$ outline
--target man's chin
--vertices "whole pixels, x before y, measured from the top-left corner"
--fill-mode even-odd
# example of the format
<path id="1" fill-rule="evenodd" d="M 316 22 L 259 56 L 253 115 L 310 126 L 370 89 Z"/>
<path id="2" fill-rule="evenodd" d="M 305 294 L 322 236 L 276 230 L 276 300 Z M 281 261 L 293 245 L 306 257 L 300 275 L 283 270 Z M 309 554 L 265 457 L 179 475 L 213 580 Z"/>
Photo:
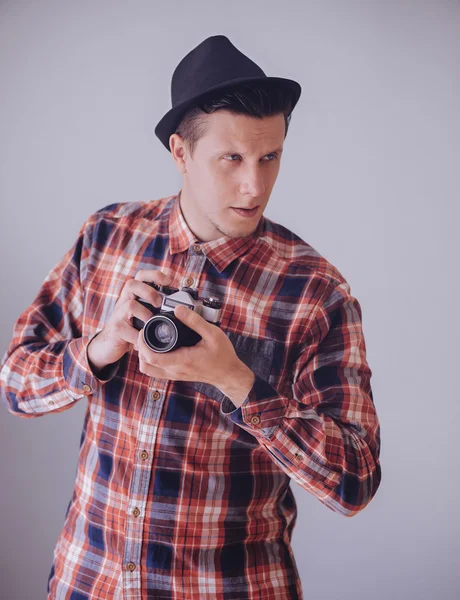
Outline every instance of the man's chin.
<path id="1" fill-rule="evenodd" d="M 223 232 L 223 235 L 226 235 L 227 237 L 234 238 L 244 238 L 251 237 L 255 231 L 256 227 L 253 226 L 249 231 L 247 228 L 242 227 L 238 228 L 235 228 L 229 231 L 227 230 Z"/>

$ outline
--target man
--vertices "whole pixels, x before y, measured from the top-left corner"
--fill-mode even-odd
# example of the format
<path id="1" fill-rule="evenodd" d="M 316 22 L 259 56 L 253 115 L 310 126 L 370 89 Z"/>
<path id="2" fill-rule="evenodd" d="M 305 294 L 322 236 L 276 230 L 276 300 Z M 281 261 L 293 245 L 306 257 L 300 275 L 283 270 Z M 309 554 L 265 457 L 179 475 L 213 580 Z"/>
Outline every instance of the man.
<path id="1" fill-rule="evenodd" d="M 370 502 L 380 485 L 380 427 L 373 400 L 359 304 L 339 270 L 293 232 L 262 216 L 278 174 L 290 115 L 300 95 L 300 86 L 291 80 L 269 77 L 222 35 L 207 38 L 180 62 L 172 78 L 172 108 L 154 129 L 183 176 L 180 193 L 157 201 L 113 203 L 93 213 L 82 226 L 76 242 L 49 274 L 31 306 L 18 319 L 0 371 L 1 397 L 11 412 L 26 419 L 67 410 L 82 398 L 88 397 L 75 486 L 56 547 L 48 584 L 48 598 L 80 600 L 92 598 L 249 599 L 302 598 L 302 586 L 290 542 L 298 511 L 290 485 L 291 478 L 330 509 L 349 517 L 358 514 Z M 154 351 L 134 322 L 147 323 L 169 295 L 188 289 L 193 306 L 174 306 L 174 318 L 202 337 L 198 343 L 164 352 Z M 210 297 L 220 309 L 217 321 L 206 319 L 193 301 Z"/>

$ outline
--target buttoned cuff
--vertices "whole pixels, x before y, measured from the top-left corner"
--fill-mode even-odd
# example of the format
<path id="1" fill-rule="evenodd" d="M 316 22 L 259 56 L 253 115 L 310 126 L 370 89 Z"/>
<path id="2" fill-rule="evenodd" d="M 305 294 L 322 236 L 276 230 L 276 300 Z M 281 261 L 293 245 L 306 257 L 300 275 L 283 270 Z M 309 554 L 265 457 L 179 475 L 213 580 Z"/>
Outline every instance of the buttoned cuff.
<path id="1" fill-rule="evenodd" d="M 246 398 L 240 406 L 236 407 L 229 397 L 225 396 L 221 404 L 220 412 L 233 422 L 249 432 L 255 436 L 270 437 L 283 419 L 289 404 L 289 399 L 279 394 L 278 390 L 262 378 L 256 373 L 253 385 Z"/>
<path id="2" fill-rule="evenodd" d="M 102 385 L 113 378 L 118 371 L 120 364 L 120 360 L 105 367 L 101 373 L 104 377 L 104 380 L 97 377 L 91 368 L 89 361 L 87 352 L 89 344 L 100 332 L 99 330 L 96 334 L 89 336 L 83 336 L 79 338 L 74 338 L 70 340 L 64 352 L 62 361 L 63 377 L 67 385 L 66 391 L 71 398 L 75 400 L 92 394 Z"/>

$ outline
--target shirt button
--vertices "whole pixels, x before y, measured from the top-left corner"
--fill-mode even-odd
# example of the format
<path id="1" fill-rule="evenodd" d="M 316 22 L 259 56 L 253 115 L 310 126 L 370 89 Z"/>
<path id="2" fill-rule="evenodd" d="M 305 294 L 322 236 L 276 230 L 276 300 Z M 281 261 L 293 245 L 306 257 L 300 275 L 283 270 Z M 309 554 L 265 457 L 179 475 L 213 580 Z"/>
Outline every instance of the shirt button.
<path id="1" fill-rule="evenodd" d="M 295 456 L 295 457 L 297 460 L 301 460 L 303 457 L 304 456 L 300 453 L 296 453 Z"/>
<path id="2" fill-rule="evenodd" d="M 141 453 L 140 451 L 140 456 L 142 460 L 146 460 L 148 457 L 148 453 L 146 451 L 142 451 Z"/>
<path id="3" fill-rule="evenodd" d="M 185 280 L 185 285 L 188 287 L 193 287 L 194 279 L 191 277 L 187 277 Z"/>
<path id="4" fill-rule="evenodd" d="M 140 515 L 140 511 L 137 507 L 133 509 L 132 513 L 134 517 L 138 517 Z"/>
<path id="5" fill-rule="evenodd" d="M 199 253 L 200 251 L 201 253 L 201 246 L 199 245 L 194 245 L 193 247 L 195 251 Z"/>
<path id="6" fill-rule="evenodd" d="M 158 391 L 154 391 L 152 395 L 152 397 L 154 400 L 158 400 L 161 396 L 159 392 Z"/>
<path id="7" fill-rule="evenodd" d="M 127 564 L 127 569 L 130 571 L 134 571 L 136 569 L 136 565 L 132 562 L 131 562 Z"/>
<path id="8" fill-rule="evenodd" d="M 84 386 L 83 384 L 83 388 L 84 392 L 91 392 L 91 387 L 89 385 L 85 384 Z"/>
<path id="9" fill-rule="evenodd" d="M 255 415 L 251 417 L 251 423 L 254 424 L 259 424 L 260 422 L 260 417 L 257 415 Z"/>
<path id="10" fill-rule="evenodd" d="M 48 403 L 48 404 L 53 405 L 55 402 L 53 400 L 49 400 Z"/>

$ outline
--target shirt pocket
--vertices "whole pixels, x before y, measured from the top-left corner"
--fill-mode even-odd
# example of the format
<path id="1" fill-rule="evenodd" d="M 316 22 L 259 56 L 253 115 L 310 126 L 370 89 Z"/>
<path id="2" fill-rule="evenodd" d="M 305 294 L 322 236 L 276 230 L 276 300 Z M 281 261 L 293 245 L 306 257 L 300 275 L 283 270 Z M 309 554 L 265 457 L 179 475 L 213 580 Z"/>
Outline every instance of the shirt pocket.
<path id="1" fill-rule="evenodd" d="M 268 381 L 272 368 L 275 351 L 276 341 L 269 339 L 261 339 L 232 332 L 225 332 L 232 344 L 239 359 L 264 380 Z M 186 382 L 193 388 L 209 397 L 221 402 L 226 397 L 224 393 L 214 385 L 202 382 Z"/>

